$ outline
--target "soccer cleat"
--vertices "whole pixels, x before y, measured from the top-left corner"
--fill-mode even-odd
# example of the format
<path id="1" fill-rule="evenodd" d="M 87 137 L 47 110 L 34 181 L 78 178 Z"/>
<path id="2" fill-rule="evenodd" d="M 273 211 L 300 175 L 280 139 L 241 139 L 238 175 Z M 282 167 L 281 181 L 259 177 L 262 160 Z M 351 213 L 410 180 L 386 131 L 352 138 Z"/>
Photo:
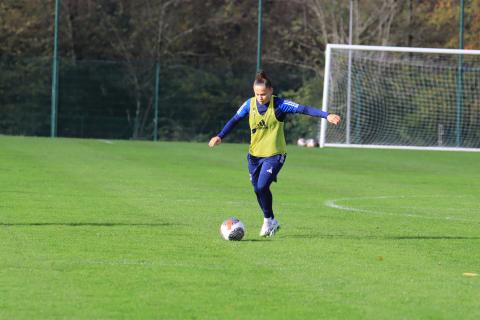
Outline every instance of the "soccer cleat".
<path id="1" fill-rule="evenodd" d="M 273 219 L 269 221 L 265 221 L 261 228 L 260 235 L 262 237 L 270 237 L 274 235 L 280 228 L 280 226 L 277 220 Z"/>
<path id="2" fill-rule="evenodd" d="M 280 227 L 280 226 L 277 220 L 273 219 L 270 223 L 270 226 L 267 237 L 271 237 L 273 236 L 279 231 Z"/>
<path id="3" fill-rule="evenodd" d="M 260 232 L 260 236 L 263 237 L 267 236 L 269 230 L 270 224 L 268 219 L 266 222 L 265 220 L 261 228 Z"/>

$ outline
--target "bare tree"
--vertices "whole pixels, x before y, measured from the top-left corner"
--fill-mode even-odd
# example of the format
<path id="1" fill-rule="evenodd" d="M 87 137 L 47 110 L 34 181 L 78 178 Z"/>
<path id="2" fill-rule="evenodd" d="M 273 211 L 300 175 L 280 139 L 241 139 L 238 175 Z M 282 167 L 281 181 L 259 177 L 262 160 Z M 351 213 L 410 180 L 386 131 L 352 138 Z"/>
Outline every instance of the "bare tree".
<path id="1" fill-rule="evenodd" d="M 273 62 L 289 64 L 302 68 L 313 70 L 320 75 L 323 71 L 323 54 L 327 43 L 348 43 L 349 1 L 345 0 L 340 1 L 318 0 L 292 0 L 277 7 L 274 13 L 288 17 L 284 19 L 294 26 L 301 25 L 297 32 L 291 32 L 292 28 L 283 26 L 284 30 L 275 30 L 282 41 L 288 45 L 287 51 L 284 47 L 267 52 L 266 58 Z M 354 44 L 367 44 L 384 45 L 391 44 L 392 28 L 403 7 L 403 2 L 395 0 L 375 0 L 362 2 L 362 6 L 358 0 L 354 2 Z"/>

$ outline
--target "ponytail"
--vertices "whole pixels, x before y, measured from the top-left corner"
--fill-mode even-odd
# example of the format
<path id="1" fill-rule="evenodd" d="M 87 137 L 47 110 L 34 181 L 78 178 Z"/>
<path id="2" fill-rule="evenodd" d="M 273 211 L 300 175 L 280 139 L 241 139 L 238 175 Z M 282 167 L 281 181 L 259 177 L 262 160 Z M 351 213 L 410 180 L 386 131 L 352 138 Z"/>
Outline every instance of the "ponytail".
<path id="1" fill-rule="evenodd" d="M 259 71 L 258 71 L 255 77 L 254 86 L 259 85 L 263 85 L 267 88 L 272 88 L 272 84 L 270 80 L 267 76 L 265 72 L 266 71 L 261 70 Z"/>

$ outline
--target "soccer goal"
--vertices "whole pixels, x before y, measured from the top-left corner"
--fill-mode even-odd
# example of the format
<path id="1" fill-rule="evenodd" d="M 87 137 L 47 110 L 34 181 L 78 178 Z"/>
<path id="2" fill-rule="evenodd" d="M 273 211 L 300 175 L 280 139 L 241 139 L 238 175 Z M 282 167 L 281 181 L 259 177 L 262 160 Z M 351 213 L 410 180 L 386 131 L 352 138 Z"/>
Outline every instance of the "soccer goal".
<path id="1" fill-rule="evenodd" d="M 480 50 L 466 50 L 390 47 L 328 44 L 326 49 L 325 72 L 323 99 L 323 110 L 341 115 L 343 121 L 340 126 L 327 125 L 326 120 L 321 120 L 320 137 L 320 146 L 378 148 L 421 149 L 446 150 L 480 151 Z"/>

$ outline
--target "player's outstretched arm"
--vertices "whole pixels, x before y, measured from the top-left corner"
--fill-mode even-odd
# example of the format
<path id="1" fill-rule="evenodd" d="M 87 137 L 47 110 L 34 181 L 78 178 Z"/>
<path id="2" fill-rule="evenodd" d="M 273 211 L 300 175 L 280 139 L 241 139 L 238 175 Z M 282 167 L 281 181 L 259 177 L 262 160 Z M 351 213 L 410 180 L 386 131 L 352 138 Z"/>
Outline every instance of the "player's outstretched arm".
<path id="1" fill-rule="evenodd" d="M 248 114 L 248 109 L 243 110 L 244 106 L 248 106 L 247 101 L 233 117 L 226 123 L 224 127 L 217 135 L 210 139 L 209 143 L 209 147 L 213 147 L 221 143 L 223 138 L 228 135 L 228 134 L 238 123 L 241 119 L 246 117 Z"/>
<path id="2" fill-rule="evenodd" d="M 341 120 L 340 116 L 339 116 L 335 114 L 329 114 L 327 117 L 327 121 L 330 123 L 337 125 L 341 122 Z"/>
<path id="3" fill-rule="evenodd" d="M 322 110 L 307 106 L 299 104 L 289 100 L 283 100 L 280 106 L 280 110 L 286 113 L 299 113 L 314 117 L 319 117 L 327 119 L 328 122 L 337 125 L 341 122 L 341 117 L 335 114 L 330 114 L 327 112 Z"/>
<path id="4" fill-rule="evenodd" d="M 216 136 L 211 138 L 208 145 L 210 146 L 208 147 L 213 147 L 219 144 L 220 144 L 222 139 L 218 136 Z"/>

